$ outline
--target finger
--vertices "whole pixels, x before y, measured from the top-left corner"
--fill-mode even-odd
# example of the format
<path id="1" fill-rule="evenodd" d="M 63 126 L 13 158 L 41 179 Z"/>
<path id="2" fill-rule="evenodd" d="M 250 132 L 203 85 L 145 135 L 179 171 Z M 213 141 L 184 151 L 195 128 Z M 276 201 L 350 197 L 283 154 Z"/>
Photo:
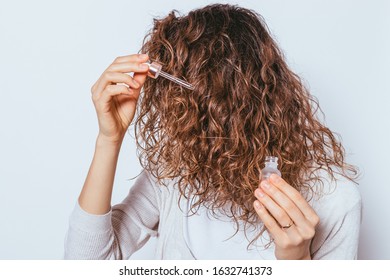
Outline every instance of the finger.
<path id="1" fill-rule="evenodd" d="M 148 65 L 142 62 L 125 62 L 121 63 L 115 63 L 110 65 L 106 70 L 106 71 L 113 72 L 117 72 L 128 73 L 132 72 L 136 73 L 138 72 L 145 73 L 147 72 L 149 68 Z"/>
<path id="2" fill-rule="evenodd" d="M 134 73 L 133 79 L 138 83 L 141 85 L 143 85 L 144 84 L 147 77 L 147 73 Z"/>
<path id="3" fill-rule="evenodd" d="M 275 243 L 279 246 L 287 249 L 292 246 L 297 246 L 301 244 L 304 239 L 301 234 L 294 225 L 286 229 L 282 229 L 275 219 L 270 214 L 267 210 L 257 199 L 254 203 L 254 207 L 256 212 L 268 230 L 270 234 L 274 239 Z"/>
<path id="4" fill-rule="evenodd" d="M 149 59 L 149 58 L 147 54 L 130 54 L 132 55 L 121 56 L 117 57 L 114 61 L 113 64 L 116 63 L 136 62 L 140 63 L 145 62 Z"/>
<path id="5" fill-rule="evenodd" d="M 282 208 L 297 226 L 306 227 L 307 221 L 304 215 L 303 214 L 294 202 L 286 195 L 276 187 L 271 184 L 267 181 L 262 181 L 260 185 L 261 185 L 261 188 L 264 192 L 266 194 Z"/>
<path id="6" fill-rule="evenodd" d="M 110 83 L 103 79 L 106 74 L 104 73 L 111 72 L 120 72 L 124 73 L 135 72 L 133 73 L 140 72 L 146 75 L 149 67 L 145 63 L 149 58 L 147 54 L 136 54 L 132 55 L 117 57 L 114 61 L 104 72 L 97 82 L 92 86 L 91 91 L 93 92 L 97 91 L 101 91 Z M 142 86 L 141 82 L 138 86 Z M 143 80 L 147 78 L 145 76 Z"/>
<path id="7" fill-rule="evenodd" d="M 275 174 L 272 174 L 269 179 L 269 182 L 280 190 L 293 201 L 305 217 L 305 218 L 309 220 L 311 224 L 315 226 L 319 223 L 319 219 L 317 215 L 314 210 L 297 190 L 290 185 L 284 180 L 279 176 Z"/>
<path id="8" fill-rule="evenodd" d="M 104 72 L 94 87 L 94 91 L 98 92 L 98 93 L 103 91 L 107 85 L 115 83 L 122 83 L 127 85 L 132 88 L 137 89 L 140 87 L 140 84 L 135 81 L 130 75 L 122 73 L 114 72 Z"/>
<path id="9" fill-rule="evenodd" d="M 255 192 L 255 196 L 259 201 L 268 211 L 274 218 L 279 224 L 279 226 L 285 226 L 290 224 L 291 220 L 288 214 L 269 196 L 261 189 L 259 187 Z"/>
<path id="10" fill-rule="evenodd" d="M 133 95 L 133 91 L 126 86 L 124 85 L 108 85 L 105 89 L 100 95 L 96 95 L 94 99 L 94 101 L 98 101 L 104 104 L 110 102 L 113 96 L 122 95 L 126 95 L 130 97 Z"/>
<path id="11" fill-rule="evenodd" d="M 268 230 L 272 236 L 275 240 L 280 240 L 285 237 L 285 232 L 281 229 L 279 225 L 276 221 L 269 213 L 265 207 L 257 200 L 254 203 L 254 207 L 256 212 L 264 224 L 264 225 Z"/>
<path id="12" fill-rule="evenodd" d="M 291 200 L 283 193 L 277 188 L 268 182 L 266 181 L 261 182 L 261 187 L 265 194 L 267 195 L 285 211 L 295 225 L 296 230 L 300 232 L 300 236 L 308 237 L 312 236 L 314 229 L 313 225 L 311 223 L 303 214 L 293 201 Z M 280 224 L 284 226 L 289 224 Z M 278 217 L 276 220 L 279 221 Z M 288 232 L 291 233 L 291 231 Z"/>

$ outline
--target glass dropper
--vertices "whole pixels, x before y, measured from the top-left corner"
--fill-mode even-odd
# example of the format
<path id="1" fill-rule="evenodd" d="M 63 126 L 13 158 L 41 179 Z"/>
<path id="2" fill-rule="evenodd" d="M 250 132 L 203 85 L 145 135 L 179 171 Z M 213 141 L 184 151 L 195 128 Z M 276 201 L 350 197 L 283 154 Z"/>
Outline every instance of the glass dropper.
<path id="1" fill-rule="evenodd" d="M 162 65 L 156 62 L 151 62 L 153 63 L 144 63 L 147 64 L 149 67 L 148 76 L 155 79 L 159 76 L 161 76 L 169 80 L 186 88 L 192 90 L 194 90 L 194 86 L 191 84 L 179 78 L 173 76 L 161 70 L 162 69 Z"/>

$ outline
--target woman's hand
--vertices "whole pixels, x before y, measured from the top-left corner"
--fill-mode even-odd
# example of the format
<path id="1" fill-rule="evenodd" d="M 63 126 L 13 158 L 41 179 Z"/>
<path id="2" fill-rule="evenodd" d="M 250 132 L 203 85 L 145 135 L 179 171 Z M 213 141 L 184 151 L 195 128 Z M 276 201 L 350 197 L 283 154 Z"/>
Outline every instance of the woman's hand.
<path id="1" fill-rule="evenodd" d="M 147 77 L 148 66 L 144 64 L 148 59 L 147 54 L 135 54 L 116 58 L 112 64 L 106 69 L 91 89 L 93 102 L 96 110 L 99 124 L 99 137 L 114 143 L 121 143 L 126 132 L 135 115 L 136 107 L 140 91 Z M 133 78 L 127 73 L 134 72 Z"/>
<path id="2" fill-rule="evenodd" d="M 280 177 L 273 173 L 269 179 L 262 181 L 259 188 L 254 192 L 257 199 L 254 203 L 255 210 L 263 222 L 268 231 L 274 240 L 275 244 L 275 255 L 277 259 L 311 259 L 310 252 L 310 245 L 315 233 L 315 229 L 319 222 L 319 218 L 312 208 L 297 190 L 291 186 Z"/>

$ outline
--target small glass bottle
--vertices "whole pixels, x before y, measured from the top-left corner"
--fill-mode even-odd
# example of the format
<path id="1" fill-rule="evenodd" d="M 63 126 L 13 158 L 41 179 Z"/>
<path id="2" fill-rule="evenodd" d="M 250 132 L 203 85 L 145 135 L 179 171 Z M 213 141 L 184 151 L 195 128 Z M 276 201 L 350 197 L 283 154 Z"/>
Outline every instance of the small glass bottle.
<path id="1" fill-rule="evenodd" d="M 261 170 L 262 180 L 267 180 L 271 175 L 272 174 L 276 174 L 280 176 L 281 176 L 281 172 L 278 169 L 278 158 L 276 157 L 270 156 L 266 156 L 265 163 L 265 167 Z"/>

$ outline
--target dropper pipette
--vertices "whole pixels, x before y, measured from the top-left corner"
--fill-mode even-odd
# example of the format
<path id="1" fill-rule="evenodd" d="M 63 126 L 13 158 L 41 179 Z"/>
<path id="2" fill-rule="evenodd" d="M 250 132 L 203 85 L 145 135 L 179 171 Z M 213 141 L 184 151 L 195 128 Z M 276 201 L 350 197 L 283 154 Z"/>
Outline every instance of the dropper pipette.
<path id="1" fill-rule="evenodd" d="M 173 76 L 161 70 L 162 69 L 162 65 L 156 62 L 151 62 L 153 63 L 144 63 L 147 64 L 149 67 L 148 76 L 153 78 L 155 79 L 159 76 L 161 76 L 169 80 L 186 88 L 192 90 L 194 90 L 194 86 L 191 84 L 179 78 Z"/>

